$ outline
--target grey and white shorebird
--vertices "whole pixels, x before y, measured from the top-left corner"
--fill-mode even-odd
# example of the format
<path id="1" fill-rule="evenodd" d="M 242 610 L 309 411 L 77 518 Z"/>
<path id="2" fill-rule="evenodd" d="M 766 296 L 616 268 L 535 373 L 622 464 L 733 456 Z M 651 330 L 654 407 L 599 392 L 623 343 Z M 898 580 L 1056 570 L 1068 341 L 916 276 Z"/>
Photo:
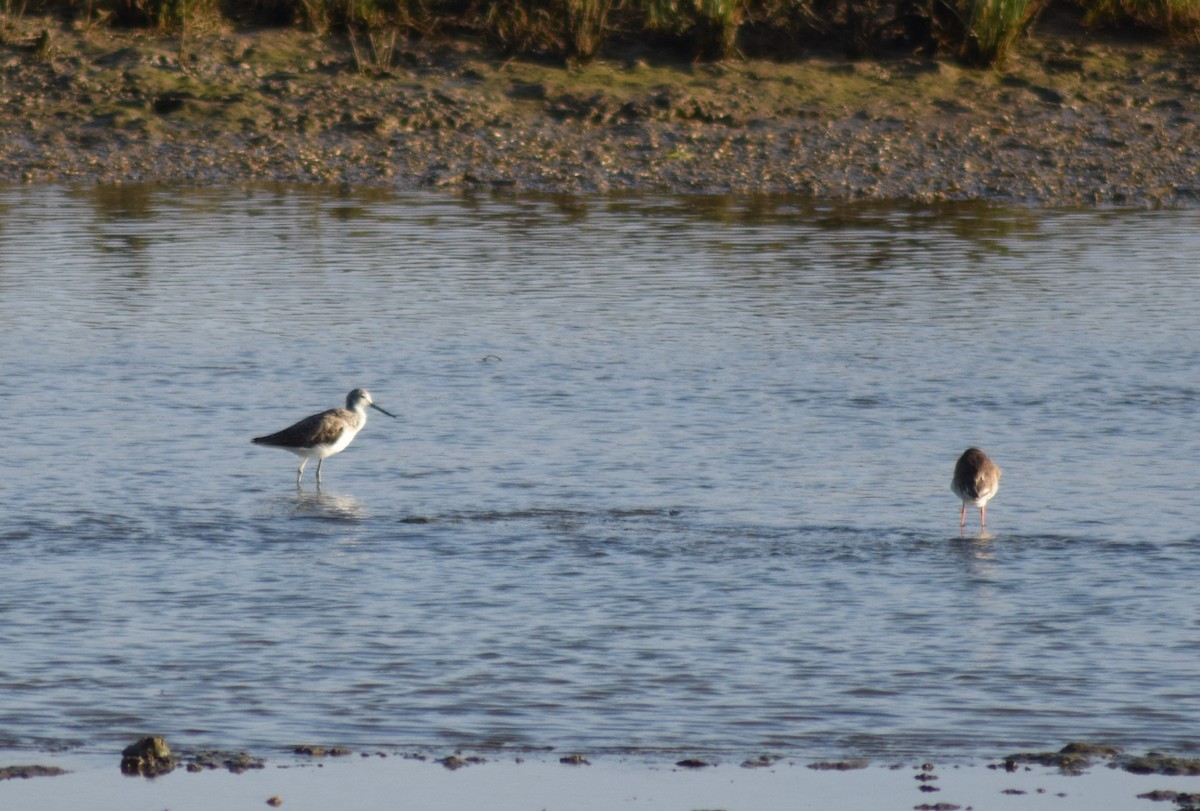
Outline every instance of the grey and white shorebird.
<path id="1" fill-rule="evenodd" d="M 252 443 L 287 450 L 301 457 L 301 461 L 297 473 L 296 483 L 299 488 L 305 466 L 310 459 L 316 458 L 318 462 L 316 475 L 318 487 L 322 480 L 322 468 L 325 458 L 340 452 L 346 448 L 367 422 L 367 407 L 373 408 L 391 417 L 396 416 L 374 403 L 368 391 L 357 387 L 347 395 L 345 408 L 334 408 L 305 418 L 285 429 L 269 435 L 253 438 Z"/>
<path id="2" fill-rule="evenodd" d="M 962 501 L 962 510 L 960 518 L 960 529 L 965 526 L 966 514 L 968 505 L 974 505 L 980 509 L 981 517 L 981 530 L 986 526 L 986 505 L 998 490 L 1002 470 L 979 448 L 970 447 L 957 460 L 950 488 Z"/>

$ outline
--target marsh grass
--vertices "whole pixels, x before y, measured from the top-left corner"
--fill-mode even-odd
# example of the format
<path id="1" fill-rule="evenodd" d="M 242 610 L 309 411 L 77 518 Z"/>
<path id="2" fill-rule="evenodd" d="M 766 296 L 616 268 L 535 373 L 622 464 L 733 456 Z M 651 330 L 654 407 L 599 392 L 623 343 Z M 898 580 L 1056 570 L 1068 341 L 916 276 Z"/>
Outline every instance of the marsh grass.
<path id="1" fill-rule="evenodd" d="M 521 2 L 517 0 L 492 0 L 486 3 L 481 15 L 481 27 L 491 39 L 507 52 L 537 54 L 560 53 L 565 45 L 561 36 L 561 28 L 557 25 L 551 9 L 545 4 L 538 2 Z"/>
<path id="2" fill-rule="evenodd" d="M 152 26 L 164 31 L 195 30 L 219 20 L 222 16 L 219 0 L 101 0 L 87 5 L 103 13 L 107 13 L 114 24 L 130 26 Z"/>
<path id="3" fill-rule="evenodd" d="M 1092 27 L 1136 27 L 1200 41 L 1200 0 L 0 0 L 0 21 L 13 22 L 30 11 L 105 25 L 150 27 L 180 35 L 181 53 L 193 32 L 226 23 L 302 25 L 318 35 L 347 37 L 359 72 L 379 73 L 391 70 L 398 42 L 405 36 L 427 36 L 441 32 L 484 36 L 511 54 L 539 55 L 571 61 L 592 59 L 607 45 L 659 48 L 666 42 L 686 47 L 695 58 L 718 60 L 742 55 L 792 59 L 808 51 L 841 47 L 847 55 L 952 55 L 969 64 L 1002 66 L 1049 2 L 1056 2 Z"/>
<path id="4" fill-rule="evenodd" d="M 611 6 L 611 0 L 564 0 L 565 8 L 566 47 L 569 56 L 584 60 L 594 58 L 602 43 L 605 22 Z"/>
<path id="5" fill-rule="evenodd" d="M 14 31 L 19 28 L 19 24 L 24 17 L 26 4 L 23 0 L 1 0 L 0 5 L 0 44 L 9 45 L 19 37 L 14 36 Z"/>
<path id="6" fill-rule="evenodd" d="M 1046 0 L 965 0 L 967 7 L 961 12 L 965 22 L 965 36 L 958 49 L 960 55 L 967 63 L 983 66 L 992 65 L 1003 66 L 1016 40 L 1027 31 L 1033 21 L 1046 5 Z"/>
<path id="7" fill-rule="evenodd" d="M 602 45 L 607 17 L 612 6 L 612 0 L 490 0 L 484 4 L 483 28 L 493 40 L 510 53 L 532 53 L 560 57 L 570 60 L 588 60 L 594 57 Z"/>
<path id="8" fill-rule="evenodd" d="M 1117 28 L 1133 25 L 1164 33 L 1171 36 L 1182 36 L 1197 39 L 1200 32 L 1200 0 L 1095 0 L 1085 5 L 1085 19 L 1088 24 L 1096 27 Z"/>
<path id="9" fill-rule="evenodd" d="M 348 33 L 357 69 L 360 74 L 381 76 L 389 73 L 393 64 L 394 53 L 399 31 L 395 26 L 387 29 L 375 28 L 368 28 L 365 34 L 367 41 L 365 45 L 360 45 L 359 37 L 355 33 L 355 29 L 350 27 Z"/>
<path id="10" fill-rule="evenodd" d="M 0 4 L 0 19 L 7 20 L 13 19 L 18 20 L 25 16 L 27 5 L 27 0 L 3 0 Z"/>
<path id="11" fill-rule="evenodd" d="M 743 0 L 642 0 L 647 27 L 651 30 L 691 39 L 698 57 L 709 59 L 724 59 L 735 55 L 737 34 L 744 16 Z"/>
<path id="12" fill-rule="evenodd" d="M 329 32 L 331 21 L 328 4 L 325 0 L 299 0 L 300 19 L 304 22 L 311 31 L 323 36 Z"/>
<path id="13" fill-rule="evenodd" d="M 700 55 L 706 58 L 724 59 L 735 55 L 737 34 L 743 18 L 743 0 L 693 0 L 697 31 L 696 40 Z"/>

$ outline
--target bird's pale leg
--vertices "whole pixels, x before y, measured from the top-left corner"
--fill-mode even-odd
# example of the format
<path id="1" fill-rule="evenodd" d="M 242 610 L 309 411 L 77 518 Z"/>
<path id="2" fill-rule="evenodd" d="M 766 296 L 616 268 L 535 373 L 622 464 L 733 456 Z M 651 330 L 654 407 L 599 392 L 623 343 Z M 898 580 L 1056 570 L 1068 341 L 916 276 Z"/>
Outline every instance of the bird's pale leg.
<path id="1" fill-rule="evenodd" d="M 986 527 L 986 504 L 981 507 L 981 530 Z"/>
<path id="2" fill-rule="evenodd" d="M 306 457 L 303 457 L 298 469 L 296 481 L 296 484 L 298 488 L 301 486 L 301 482 L 303 471 L 305 467 L 308 460 Z"/>
<path id="3" fill-rule="evenodd" d="M 324 458 L 320 458 L 318 462 L 318 466 L 316 474 L 317 482 L 318 487 L 322 484 L 322 470 Z"/>
<path id="4" fill-rule="evenodd" d="M 967 510 L 967 505 L 965 501 L 963 503 L 960 519 L 960 530 L 965 526 L 965 518 Z"/>

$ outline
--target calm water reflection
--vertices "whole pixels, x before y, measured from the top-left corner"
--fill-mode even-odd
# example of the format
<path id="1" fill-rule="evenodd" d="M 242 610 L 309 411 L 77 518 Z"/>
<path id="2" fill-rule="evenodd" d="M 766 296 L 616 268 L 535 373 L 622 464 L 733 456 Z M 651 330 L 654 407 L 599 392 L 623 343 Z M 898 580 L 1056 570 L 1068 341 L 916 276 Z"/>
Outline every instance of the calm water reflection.
<path id="1" fill-rule="evenodd" d="M 1193 686 L 1200 631 L 1196 603 L 1197 351 L 1190 337 L 1200 317 L 1197 214 L 819 206 L 792 200 L 467 198 L 263 189 L 213 191 L 129 188 L 0 190 L 0 406 L 9 425 L 0 529 L 0 746 L 113 746 L 151 730 L 182 746 L 545 744 L 576 749 L 685 747 L 750 753 L 985 754 L 1088 737 L 1168 748 L 1189 747 L 1200 713 Z M 294 458 L 250 446 L 249 438 L 335 404 L 361 384 L 402 419 L 373 419 L 347 451 L 328 460 L 323 491 L 294 489 Z M 985 538 L 958 538 L 958 506 L 948 486 L 954 458 L 969 443 L 982 445 L 1006 471 Z"/>

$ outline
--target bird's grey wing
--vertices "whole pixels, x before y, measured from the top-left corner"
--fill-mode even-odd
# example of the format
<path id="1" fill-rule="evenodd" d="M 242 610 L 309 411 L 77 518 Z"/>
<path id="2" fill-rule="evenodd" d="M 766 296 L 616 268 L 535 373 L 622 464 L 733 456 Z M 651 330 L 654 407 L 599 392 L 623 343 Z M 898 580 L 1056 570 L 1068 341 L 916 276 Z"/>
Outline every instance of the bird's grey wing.
<path id="1" fill-rule="evenodd" d="M 344 422 L 338 418 L 339 409 L 332 409 L 303 419 L 291 426 L 276 433 L 254 439 L 255 444 L 276 445 L 287 447 L 313 447 L 317 445 L 334 443 L 344 429 Z"/>

